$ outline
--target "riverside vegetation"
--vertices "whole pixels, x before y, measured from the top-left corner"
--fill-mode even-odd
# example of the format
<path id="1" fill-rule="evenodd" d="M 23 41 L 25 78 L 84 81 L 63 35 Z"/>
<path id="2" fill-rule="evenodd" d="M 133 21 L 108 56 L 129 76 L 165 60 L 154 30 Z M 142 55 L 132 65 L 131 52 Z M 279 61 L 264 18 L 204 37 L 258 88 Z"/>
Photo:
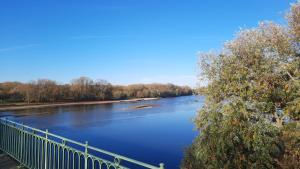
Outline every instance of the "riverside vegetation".
<path id="1" fill-rule="evenodd" d="M 179 86 L 171 84 L 137 84 L 125 86 L 116 85 L 112 85 L 104 80 L 93 81 L 93 80 L 87 77 L 80 77 L 80 78 L 72 80 L 70 84 L 59 84 L 52 80 L 45 79 L 41 79 L 36 81 L 32 81 L 28 83 L 10 82 L 0 83 L 0 102 L 3 105 L 13 103 L 23 102 L 28 104 L 35 103 L 63 102 L 82 101 L 93 101 L 112 100 L 116 100 L 136 98 L 172 97 L 188 95 L 192 95 L 193 93 L 192 89 L 187 86 Z"/>
<path id="2" fill-rule="evenodd" d="M 193 143 L 186 151 L 185 156 L 181 168 L 186 169 L 199 169 L 205 168 L 212 169 L 223 168 L 227 169 L 234 168 L 240 169 L 275 168 L 299 168 L 300 164 L 300 47 L 300 1 L 292 5 L 287 17 L 288 25 L 281 25 L 270 22 L 261 22 L 257 28 L 241 30 L 234 39 L 225 44 L 224 50 L 219 53 L 203 53 L 200 57 L 200 67 L 203 73 L 201 77 L 209 82 L 207 87 L 201 89 L 201 93 L 204 93 L 206 97 L 206 103 L 197 115 L 195 122 L 200 133 Z"/>

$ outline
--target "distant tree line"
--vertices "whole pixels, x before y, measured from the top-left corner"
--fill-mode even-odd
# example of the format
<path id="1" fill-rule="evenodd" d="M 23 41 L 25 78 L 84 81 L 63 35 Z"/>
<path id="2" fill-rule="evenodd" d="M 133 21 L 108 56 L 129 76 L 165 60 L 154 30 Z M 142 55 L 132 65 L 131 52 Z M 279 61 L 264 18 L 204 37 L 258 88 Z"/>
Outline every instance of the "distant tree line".
<path id="1" fill-rule="evenodd" d="M 27 83 L 14 82 L 10 82 L 0 83 L 0 103 L 19 102 L 34 103 L 55 102 L 78 101 L 90 101 L 113 100 L 136 98 L 159 97 L 172 97 L 188 95 L 194 94 L 191 88 L 187 86 L 179 86 L 171 84 L 137 84 L 125 86 L 117 85 L 115 86 L 104 80 L 97 80 L 95 81 L 87 77 L 80 77 L 80 78 L 72 80 L 70 84 L 59 84 L 55 81 L 46 79 L 41 79 Z"/>

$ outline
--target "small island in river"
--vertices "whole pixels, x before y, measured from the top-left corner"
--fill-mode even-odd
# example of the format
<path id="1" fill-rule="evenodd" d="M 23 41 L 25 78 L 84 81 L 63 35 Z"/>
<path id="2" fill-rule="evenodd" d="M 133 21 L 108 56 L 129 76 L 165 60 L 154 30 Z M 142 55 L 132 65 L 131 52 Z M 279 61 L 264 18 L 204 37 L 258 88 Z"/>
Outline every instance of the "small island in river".
<path id="1" fill-rule="evenodd" d="M 74 102 L 56 103 L 35 104 L 31 104 L 27 105 L 28 104 L 23 104 L 15 105 L 17 104 L 12 105 L 8 105 L 1 107 L 0 105 L 0 111 L 4 111 L 19 110 L 28 109 L 41 108 L 52 107 L 65 106 L 84 105 L 91 105 L 108 104 L 124 102 L 136 102 L 141 101 L 156 100 L 160 98 L 138 98 L 136 99 L 119 100 L 101 101 L 88 101 Z M 149 108 L 154 106 L 152 105 L 140 105 L 133 108 L 139 109 L 144 108 Z"/>

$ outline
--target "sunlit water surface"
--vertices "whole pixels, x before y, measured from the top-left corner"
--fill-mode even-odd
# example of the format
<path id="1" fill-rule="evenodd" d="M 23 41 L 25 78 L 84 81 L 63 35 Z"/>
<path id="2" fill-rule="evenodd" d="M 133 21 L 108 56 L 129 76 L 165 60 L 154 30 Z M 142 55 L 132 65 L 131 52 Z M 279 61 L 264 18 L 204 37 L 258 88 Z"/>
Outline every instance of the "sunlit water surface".
<path id="1" fill-rule="evenodd" d="M 180 163 L 183 156 L 184 149 L 190 144 L 197 134 L 195 127 L 192 121 L 196 114 L 196 112 L 203 104 L 203 97 L 199 96 L 186 96 L 184 97 L 170 98 L 157 100 L 128 103 L 120 103 L 97 105 L 73 106 L 37 109 L 9 112 L 2 112 L 1 115 L 6 116 L 10 119 L 19 122 L 41 129 L 49 129 L 50 132 L 82 142 L 88 141 L 90 145 L 132 158 L 138 160 L 152 164 L 157 165 L 161 162 L 165 163 L 166 168 L 172 169 L 179 168 Z M 137 109 L 132 109 L 133 106 L 148 104 L 155 105 L 153 108 Z"/>

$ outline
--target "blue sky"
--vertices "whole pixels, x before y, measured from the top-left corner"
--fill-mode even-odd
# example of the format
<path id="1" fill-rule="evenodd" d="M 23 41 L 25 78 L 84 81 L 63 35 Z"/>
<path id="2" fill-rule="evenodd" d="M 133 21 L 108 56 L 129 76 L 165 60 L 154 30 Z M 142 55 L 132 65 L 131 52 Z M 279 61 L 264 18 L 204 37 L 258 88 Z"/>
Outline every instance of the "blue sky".
<path id="1" fill-rule="evenodd" d="M 92 0 L 86 1 L 72 0 L 0 0 L 0 82 L 9 81 L 20 81 L 25 82 L 41 78 L 48 78 L 63 83 L 67 83 L 71 80 L 80 76 L 87 76 L 93 79 L 105 79 L 114 84 L 149 83 L 156 82 L 195 86 L 197 72 L 197 52 L 202 51 L 219 50 L 224 42 L 231 39 L 240 27 L 244 28 L 253 27 L 263 20 L 270 20 L 284 24 L 284 13 L 289 9 L 289 4 L 296 1 L 280 0 L 228 0 L 224 1 L 196 0 Z"/>

